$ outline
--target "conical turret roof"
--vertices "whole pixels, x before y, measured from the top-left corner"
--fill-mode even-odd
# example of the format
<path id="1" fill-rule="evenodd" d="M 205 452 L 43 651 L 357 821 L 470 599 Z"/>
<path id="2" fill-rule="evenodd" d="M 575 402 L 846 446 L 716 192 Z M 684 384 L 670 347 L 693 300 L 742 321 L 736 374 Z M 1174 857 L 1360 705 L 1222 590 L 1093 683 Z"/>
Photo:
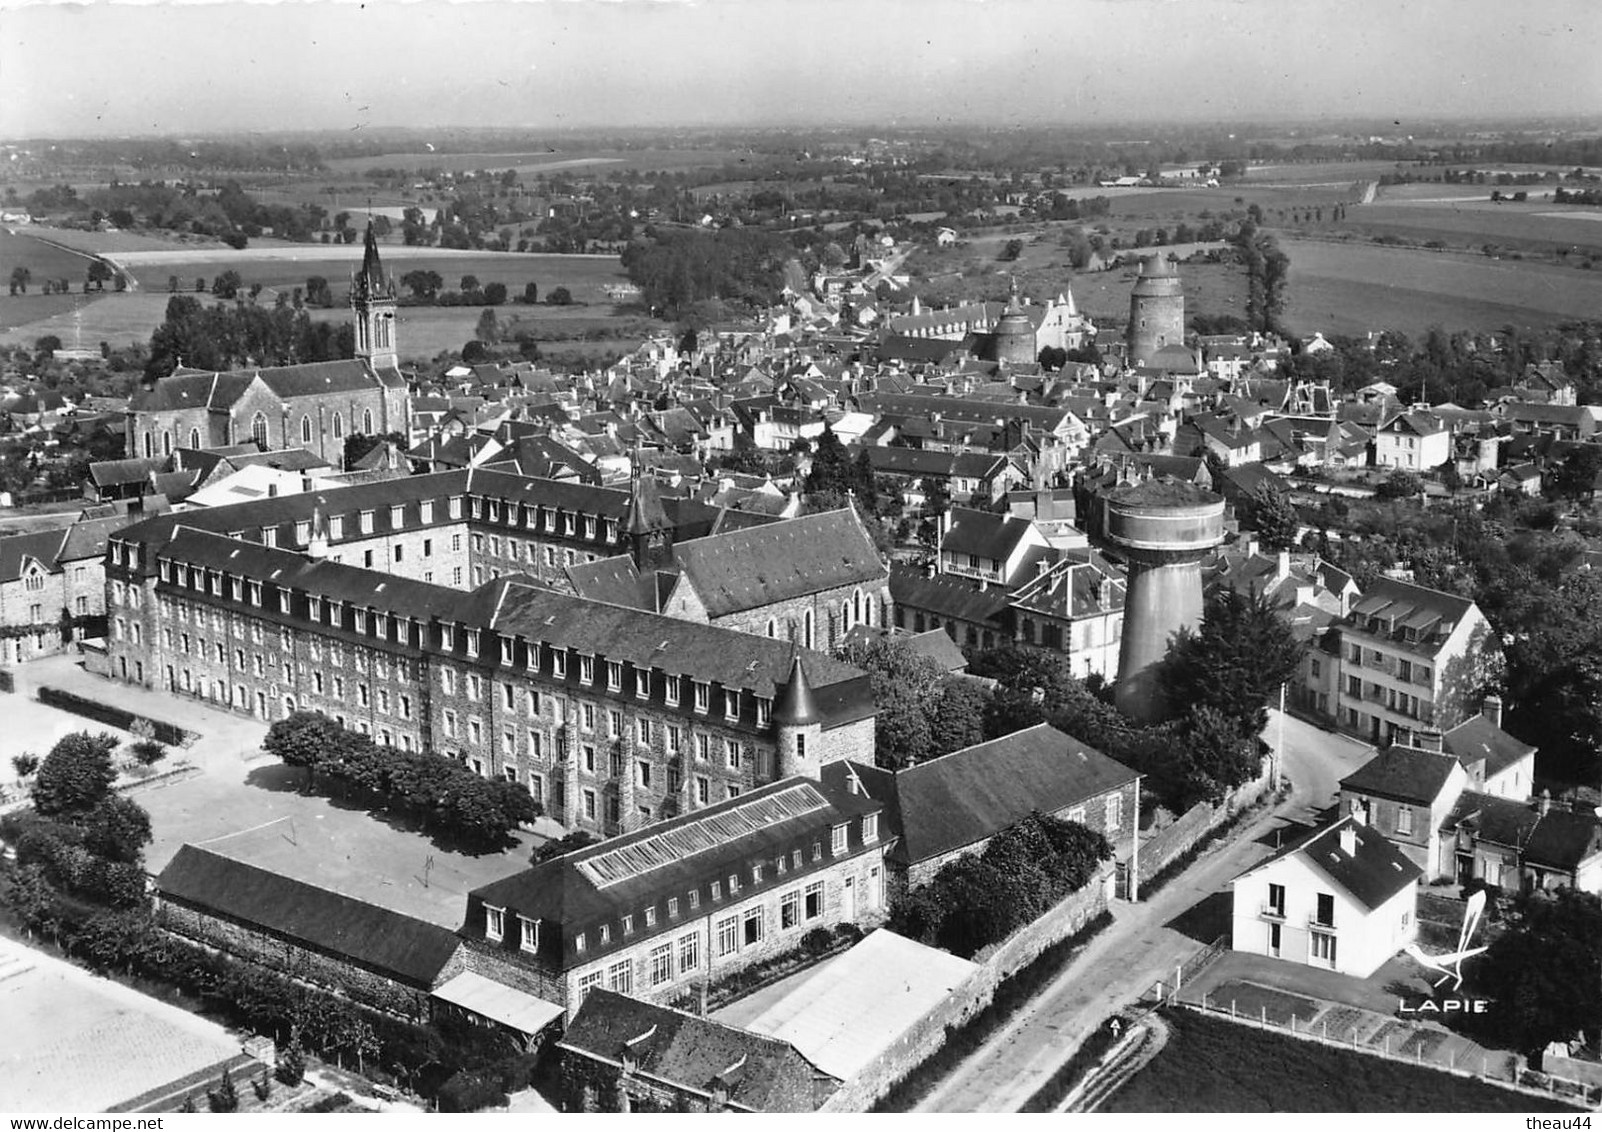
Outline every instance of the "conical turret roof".
<path id="1" fill-rule="evenodd" d="M 793 654 L 788 681 L 778 697 L 772 713 L 772 721 L 779 726 L 802 726 L 822 721 L 823 717 L 806 676 L 800 652 L 796 650 Z"/>
<path id="2" fill-rule="evenodd" d="M 632 535 L 639 535 L 666 528 L 670 525 L 653 477 L 639 476 L 635 480 L 625 521 L 626 532 Z"/>

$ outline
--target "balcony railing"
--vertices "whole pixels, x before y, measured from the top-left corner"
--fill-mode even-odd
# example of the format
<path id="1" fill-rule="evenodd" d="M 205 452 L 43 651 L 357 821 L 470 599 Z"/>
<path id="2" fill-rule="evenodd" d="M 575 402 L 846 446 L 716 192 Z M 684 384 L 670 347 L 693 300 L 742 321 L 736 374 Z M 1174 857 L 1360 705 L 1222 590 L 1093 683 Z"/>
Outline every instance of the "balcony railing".
<path id="1" fill-rule="evenodd" d="M 1286 917 L 1285 908 L 1281 905 L 1277 905 L 1265 902 L 1261 907 L 1261 916 L 1265 918 L 1283 921 Z"/>
<path id="2" fill-rule="evenodd" d="M 1308 927 L 1328 930 L 1334 930 L 1336 926 L 1332 918 L 1328 919 L 1324 919 L 1316 912 L 1308 914 Z"/>

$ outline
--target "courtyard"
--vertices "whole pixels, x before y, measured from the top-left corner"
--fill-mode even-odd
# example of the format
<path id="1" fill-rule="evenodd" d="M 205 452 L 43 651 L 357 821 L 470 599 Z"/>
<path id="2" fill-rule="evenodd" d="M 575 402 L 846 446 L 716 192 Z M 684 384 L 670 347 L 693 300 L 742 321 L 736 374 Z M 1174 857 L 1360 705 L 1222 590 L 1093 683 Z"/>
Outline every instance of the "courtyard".
<path id="1" fill-rule="evenodd" d="M 534 833 L 520 832 L 512 849 L 477 856 L 440 845 L 405 819 L 301 791 L 302 773 L 284 766 L 260 750 L 267 724 L 193 700 L 125 685 L 85 672 L 73 656 L 56 656 L 18 667 L 16 694 L 0 699 L 0 708 L 26 725 L 7 729 L 0 747 L 9 774 L 11 748 L 45 754 L 60 735 L 79 730 L 112 730 L 92 721 L 51 708 L 29 698 L 39 685 L 51 685 L 179 725 L 200 735 L 189 748 L 173 749 L 158 771 L 186 761 L 192 769 L 130 786 L 127 793 L 150 814 L 153 838 L 145 853 L 148 872 L 157 875 L 186 843 L 452 929 L 461 926 L 467 891 L 527 868 L 533 847 L 562 829 L 543 819 Z"/>

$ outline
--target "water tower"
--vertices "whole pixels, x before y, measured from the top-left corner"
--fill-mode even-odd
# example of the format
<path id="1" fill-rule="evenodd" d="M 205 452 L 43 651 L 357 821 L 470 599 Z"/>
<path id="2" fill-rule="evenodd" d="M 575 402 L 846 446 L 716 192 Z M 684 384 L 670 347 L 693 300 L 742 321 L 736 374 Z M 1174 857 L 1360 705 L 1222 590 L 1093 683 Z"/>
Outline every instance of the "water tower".
<path id="1" fill-rule="evenodd" d="M 1116 695 L 1117 706 L 1134 719 L 1145 722 L 1160 718 L 1164 707 L 1156 684 L 1158 667 L 1166 657 L 1173 637 L 1179 630 L 1199 626 L 1204 611 L 1200 563 L 1223 539 L 1224 499 L 1192 483 L 1165 477 L 1114 489 L 1106 499 L 1106 538 L 1127 557 L 1129 566 Z"/>

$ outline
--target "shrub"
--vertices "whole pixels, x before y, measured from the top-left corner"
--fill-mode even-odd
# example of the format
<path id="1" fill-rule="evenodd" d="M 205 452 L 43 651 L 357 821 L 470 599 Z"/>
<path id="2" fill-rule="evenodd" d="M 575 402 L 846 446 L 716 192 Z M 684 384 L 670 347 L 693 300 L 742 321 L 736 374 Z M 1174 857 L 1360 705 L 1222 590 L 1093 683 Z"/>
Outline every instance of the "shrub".
<path id="1" fill-rule="evenodd" d="M 833 935 L 838 940 L 845 940 L 854 945 L 863 938 L 864 933 L 859 926 L 851 922 L 842 922 L 835 927 Z"/>
<path id="2" fill-rule="evenodd" d="M 829 949 L 833 941 L 833 935 L 827 928 L 819 927 L 806 931 L 801 940 L 801 946 L 808 953 L 815 956 L 821 954 Z"/>
<path id="3" fill-rule="evenodd" d="M 463 1070 L 452 1076 L 440 1089 L 437 1098 L 439 1111 L 463 1113 L 475 1112 L 492 1107 L 505 1105 L 510 1102 L 507 1094 L 503 1091 L 499 1077 L 482 1071 Z"/>
<path id="4" fill-rule="evenodd" d="M 273 1091 L 273 1077 L 264 1066 L 259 1078 L 252 1081 L 252 1089 L 259 1102 L 265 1102 L 270 1098 Z"/>
<path id="5" fill-rule="evenodd" d="M 30 752 L 26 752 L 15 756 L 11 760 L 13 767 L 19 778 L 26 778 L 37 770 L 40 764 L 39 756 Z"/>
<path id="6" fill-rule="evenodd" d="M 290 1045 L 280 1053 L 274 1072 L 278 1080 L 288 1086 L 296 1085 L 304 1078 L 305 1068 L 305 1059 L 300 1047 L 298 1034 L 291 1038 Z"/>
<path id="7" fill-rule="evenodd" d="M 131 749 L 134 758 L 143 766 L 150 766 L 164 758 L 168 751 L 163 744 L 152 739 L 143 739 L 133 744 Z"/>
<path id="8" fill-rule="evenodd" d="M 319 1100 L 301 1110 L 305 1113 L 328 1113 L 340 1111 L 352 1105 L 352 1098 L 342 1090 Z"/>
<path id="9" fill-rule="evenodd" d="M 237 1091 L 232 1081 L 230 1072 L 225 1068 L 217 1089 L 207 1093 L 210 1110 L 215 1113 L 225 1113 L 237 1111 L 239 1102 Z"/>

